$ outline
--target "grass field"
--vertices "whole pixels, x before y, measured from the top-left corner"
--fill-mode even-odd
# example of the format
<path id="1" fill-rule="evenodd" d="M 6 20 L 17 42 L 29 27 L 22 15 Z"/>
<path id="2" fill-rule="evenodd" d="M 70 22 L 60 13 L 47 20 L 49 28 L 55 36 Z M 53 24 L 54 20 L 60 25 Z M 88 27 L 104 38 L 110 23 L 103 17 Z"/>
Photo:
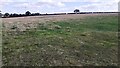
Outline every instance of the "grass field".
<path id="1" fill-rule="evenodd" d="M 118 27 L 118 16 L 116 15 L 102 15 L 98 16 L 88 16 L 84 18 L 77 18 L 64 20 L 58 21 L 47 21 L 47 23 L 37 23 L 37 26 L 34 28 L 24 30 L 26 31 L 21 31 L 17 30 L 18 28 L 14 26 L 10 29 L 15 31 L 7 31 L 3 30 L 3 47 L 2 45 L 3 63 L 4 65 L 13 66 L 22 66 L 26 65 L 39 66 L 49 66 L 47 65 L 56 66 L 78 66 L 95 65 L 100 66 L 113 65 L 117 65 L 118 61 L 118 56 L 117 58 L 118 52 Z"/>

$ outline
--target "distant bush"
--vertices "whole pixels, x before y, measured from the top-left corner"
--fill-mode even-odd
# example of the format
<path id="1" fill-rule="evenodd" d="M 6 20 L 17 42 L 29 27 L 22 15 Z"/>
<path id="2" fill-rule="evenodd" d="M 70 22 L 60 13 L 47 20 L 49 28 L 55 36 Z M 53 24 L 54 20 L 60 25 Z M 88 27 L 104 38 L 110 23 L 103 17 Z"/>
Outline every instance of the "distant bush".
<path id="1" fill-rule="evenodd" d="M 31 16 L 36 16 L 40 15 L 40 13 L 32 13 Z"/>
<path id="2" fill-rule="evenodd" d="M 74 12 L 75 13 L 80 13 L 80 10 L 79 9 L 75 9 Z"/>
<path id="3" fill-rule="evenodd" d="M 9 17 L 10 14 L 9 13 L 5 13 L 4 16 L 5 17 Z"/>
<path id="4" fill-rule="evenodd" d="M 31 14 L 30 10 L 29 12 L 28 10 L 25 14 L 26 16 L 30 16 Z"/>

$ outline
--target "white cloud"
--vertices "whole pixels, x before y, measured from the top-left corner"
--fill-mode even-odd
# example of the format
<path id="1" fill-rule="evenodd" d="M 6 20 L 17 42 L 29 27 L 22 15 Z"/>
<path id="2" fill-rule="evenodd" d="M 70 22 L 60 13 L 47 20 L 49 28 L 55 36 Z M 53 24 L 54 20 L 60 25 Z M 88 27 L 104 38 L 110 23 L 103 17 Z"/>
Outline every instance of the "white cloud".
<path id="1" fill-rule="evenodd" d="M 57 7 L 64 7 L 66 5 L 64 3 L 58 2 L 39 2 L 35 4 L 36 6 L 43 5 L 47 5 Z"/>
<path id="2" fill-rule="evenodd" d="M 11 2 L 13 1 L 11 0 L 0 0 L 0 10 L 4 9 L 2 7 L 5 5 L 10 3 Z"/>
<path id="3" fill-rule="evenodd" d="M 119 0 L 34 0 L 36 1 L 32 0 L 1 0 L 0 2 L 0 6 L 4 6 L 8 4 L 10 4 L 14 7 L 12 8 L 16 7 L 14 8 L 26 8 L 31 9 L 29 10 L 36 9 L 32 11 L 38 11 L 38 9 L 45 10 L 45 8 L 50 9 L 45 11 L 48 12 L 46 11 L 50 12 L 49 11 L 53 12 L 51 11 L 55 12 L 53 11 L 57 12 L 61 11 L 62 12 L 68 12 L 74 10 L 76 8 L 80 9 L 82 11 L 117 11 L 118 9 L 118 4 Z M 75 2 L 79 3 L 79 2 L 83 3 L 81 2 L 87 2 L 91 4 L 76 6 L 68 7 L 65 6 L 67 5 L 63 2 L 69 2 L 67 3 L 71 2 Z M 50 10 L 51 9 L 53 10 Z"/>
<path id="4" fill-rule="evenodd" d="M 118 3 L 116 2 L 104 2 L 106 3 L 102 2 L 98 2 L 96 3 L 89 4 L 87 5 L 77 6 L 74 8 L 78 8 L 83 11 L 118 11 Z"/>
<path id="5" fill-rule="evenodd" d="M 56 7 L 60 7 L 58 8 L 63 7 L 66 5 L 60 2 L 38 2 L 34 3 L 26 2 L 18 2 L 12 5 L 15 7 L 22 8 L 41 8 L 39 7 L 43 8 L 47 7 L 49 8 Z"/>
<path id="6" fill-rule="evenodd" d="M 119 2 L 120 0 L 36 0 L 36 2 Z"/>
<path id="7" fill-rule="evenodd" d="M 119 2 L 120 0 L 34 0 L 36 1 L 30 0 L 0 0 L 1 3 L 6 2 Z"/>

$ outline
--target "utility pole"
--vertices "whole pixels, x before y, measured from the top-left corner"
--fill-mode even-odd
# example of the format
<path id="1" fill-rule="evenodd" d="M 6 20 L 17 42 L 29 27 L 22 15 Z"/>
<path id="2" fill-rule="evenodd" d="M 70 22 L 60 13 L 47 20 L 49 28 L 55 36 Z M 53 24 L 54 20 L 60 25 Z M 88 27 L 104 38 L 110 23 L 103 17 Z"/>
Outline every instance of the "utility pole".
<path id="1" fill-rule="evenodd" d="M 1 10 L 0 9 L 0 19 L 2 16 Z"/>

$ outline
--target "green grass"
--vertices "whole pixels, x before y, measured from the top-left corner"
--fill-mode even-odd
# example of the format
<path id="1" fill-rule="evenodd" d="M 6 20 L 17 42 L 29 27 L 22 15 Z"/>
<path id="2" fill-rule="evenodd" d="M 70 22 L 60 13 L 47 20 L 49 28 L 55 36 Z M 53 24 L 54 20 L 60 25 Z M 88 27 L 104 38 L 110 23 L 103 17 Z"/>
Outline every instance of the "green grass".
<path id="1" fill-rule="evenodd" d="M 117 65 L 117 54 L 118 38 L 117 34 L 118 28 L 118 20 L 117 16 L 96 16 L 94 17 L 88 17 L 84 19 L 75 19 L 64 21 L 54 22 L 38 24 L 38 26 L 36 29 L 32 29 L 27 31 L 22 32 L 20 31 L 3 31 L 3 64 L 6 65 L 38 65 L 38 66 L 42 65 L 46 66 L 47 65 L 61 65 L 59 66 L 66 65 Z"/>

